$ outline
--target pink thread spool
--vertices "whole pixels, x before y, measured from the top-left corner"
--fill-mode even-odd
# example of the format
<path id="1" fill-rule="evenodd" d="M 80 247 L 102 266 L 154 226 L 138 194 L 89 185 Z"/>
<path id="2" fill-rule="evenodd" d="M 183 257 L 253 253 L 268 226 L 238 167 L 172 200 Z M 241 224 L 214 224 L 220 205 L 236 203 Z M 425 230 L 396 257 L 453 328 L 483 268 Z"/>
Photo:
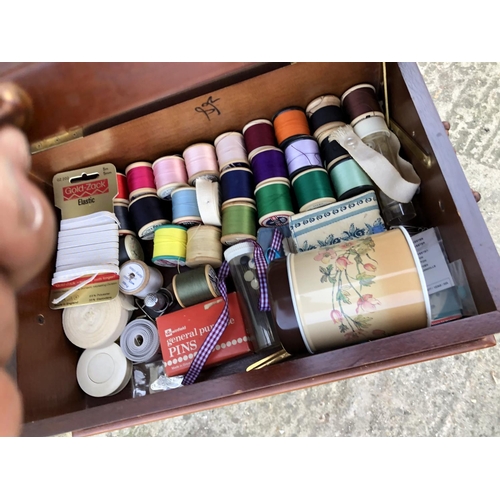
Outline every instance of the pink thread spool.
<path id="1" fill-rule="evenodd" d="M 264 119 L 258 119 L 250 122 L 243 127 L 243 134 L 249 161 L 265 147 L 277 147 L 274 129 L 271 121 Z"/>
<path id="2" fill-rule="evenodd" d="M 249 166 L 249 163 L 243 135 L 238 132 L 228 132 L 218 136 L 214 142 L 220 172 L 233 167 L 244 167 Z"/>
<path id="3" fill-rule="evenodd" d="M 195 185 L 196 179 L 201 178 L 215 182 L 219 180 L 219 172 L 216 154 L 214 146 L 208 143 L 197 143 L 190 146 L 184 150 L 183 155 L 188 176 L 188 183 L 191 185 Z"/>
<path id="4" fill-rule="evenodd" d="M 158 158 L 152 165 L 158 198 L 159 197 L 163 199 L 171 199 L 172 191 L 183 186 L 188 186 L 188 180 L 186 167 L 184 159 L 181 156 L 174 155 Z"/>
<path id="5" fill-rule="evenodd" d="M 136 162 L 129 165 L 125 170 L 129 192 L 129 200 L 131 201 L 138 197 L 148 194 L 156 194 L 156 189 L 152 167 L 151 163 L 145 162 Z"/>

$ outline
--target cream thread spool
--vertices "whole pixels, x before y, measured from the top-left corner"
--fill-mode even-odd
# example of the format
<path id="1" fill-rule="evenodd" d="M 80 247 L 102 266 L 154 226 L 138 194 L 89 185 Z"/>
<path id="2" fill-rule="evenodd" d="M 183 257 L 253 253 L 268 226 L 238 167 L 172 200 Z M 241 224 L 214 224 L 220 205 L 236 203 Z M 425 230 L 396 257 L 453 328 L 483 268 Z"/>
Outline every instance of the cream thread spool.
<path id="1" fill-rule="evenodd" d="M 187 235 L 186 266 L 193 268 L 201 265 L 208 264 L 216 268 L 221 267 L 223 259 L 222 254 L 221 229 L 214 226 L 204 225 L 188 228 Z"/>
<path id="2" fill-rule="evenodd" d="M 219 183 L 210 181 L 210 180 L 199 178 L 196 183 L 196 196 L 199 212 L 204 225 L 221 226 L 220 202 L 219 187 Z"/>
<path id="3" fill-rule="evenodd" d="M 143 299 L 150 293 L 156 293 L 163 285 L 163 274 L 157 269 L 149 266 L 143 262 L 138 260 L 130 260 L 122 265 L 120 269 L 119 288 L 121 292 L 127 295 L 131 295 Z"/>

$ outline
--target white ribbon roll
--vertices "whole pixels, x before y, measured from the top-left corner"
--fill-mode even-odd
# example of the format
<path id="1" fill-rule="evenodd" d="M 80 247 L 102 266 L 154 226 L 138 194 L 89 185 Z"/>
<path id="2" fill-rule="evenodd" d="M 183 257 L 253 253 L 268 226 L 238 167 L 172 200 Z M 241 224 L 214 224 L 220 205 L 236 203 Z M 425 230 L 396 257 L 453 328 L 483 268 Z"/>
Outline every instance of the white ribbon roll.
<path id="1" fill-rule="evenodd" d="M 106 302 L 101 302 L 67 308 L 63 309 L 62 319 L 63 329 L 66 336 L 73 344 L 84 349 L 90 349 L 108 346 L 115 342 L 120 336 L 129 320 L 135 308 L 133 304 L 133 298 L 119 293 L 116 298 Z"/>
<path id="2" fill-rule="evenodd" d="M 200 178 L 196 180 L 196 194 L 198 209 L 204 225 L 221 226 L 220 206 L 219 187 L 219 183 Z"/>
<path id="3" fill-rule="evenodd" d="M 159 337 L 157 328 L 151 321 L 144 319 L 136 319 L 128 324 L 122 333 L 120 339 L 120 346 L 126 358 L 135 363 L 141 363 L 150 361 L 158 352 L 160 347 Z"/>

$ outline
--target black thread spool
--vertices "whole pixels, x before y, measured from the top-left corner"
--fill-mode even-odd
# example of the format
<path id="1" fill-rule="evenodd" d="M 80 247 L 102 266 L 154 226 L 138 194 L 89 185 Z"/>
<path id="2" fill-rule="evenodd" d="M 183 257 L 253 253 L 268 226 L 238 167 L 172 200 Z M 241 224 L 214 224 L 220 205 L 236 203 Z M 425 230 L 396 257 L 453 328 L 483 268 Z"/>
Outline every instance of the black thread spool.
<path id="1" fill-rule="evenodd" d="M 139 237 L 144 240 L 152 240 L 154 237 L 154 232 L 157 227 L 170 223 L 166 216 L 165 206 L 157 195 L 153 194 L 148 194 L 133 200 L 129 206 L 129 212 L 135 228 Z"/>
<path id="2" fill-rule="evenodd" d="M 119 222 L 119 229 L 118 231 L 119 235 L 136 235 L 131 222 L 128 207 L 128 203 L 118 202 L 114 201 L 114 215 L 118 218 Z"/>
<path id="3" fill-rule="evenodd" d="M 347 121 L 344 113 L 342 109 L 340 100 L 337 96 L 330 94 L 320 96 L 310 102 L 306 108 L 306 112 L 311 132 L 315 138 L 319 141 L 319 137 L 325 132 L 344 125 Z"/>

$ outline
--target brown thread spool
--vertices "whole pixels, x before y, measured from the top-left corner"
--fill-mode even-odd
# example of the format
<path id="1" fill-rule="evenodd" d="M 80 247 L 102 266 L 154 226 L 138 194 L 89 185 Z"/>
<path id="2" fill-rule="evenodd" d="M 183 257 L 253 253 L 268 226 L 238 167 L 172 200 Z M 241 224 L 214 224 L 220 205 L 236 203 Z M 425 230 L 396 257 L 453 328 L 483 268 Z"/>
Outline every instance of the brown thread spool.
<path id="1" fill-rule="evenodd" d="M 350 122 L 351 126 L 366 118 L 376 116 L 384 117 L 376 97 L 375 87 L 369 84 L 361 84 L 352 87 L 345 92 L 344 93 L 341 98 L 342 105 Z"/>
<path id="2" fill-rule="evenodd" d="M 282 147 L 282 144 L 289 138 L 299 135 L 311 135 L 306 115 L 303 109 L 299 107 L 289 107 L 278 112 L 273 118 L 273 123 L 278 144 Z"/>

